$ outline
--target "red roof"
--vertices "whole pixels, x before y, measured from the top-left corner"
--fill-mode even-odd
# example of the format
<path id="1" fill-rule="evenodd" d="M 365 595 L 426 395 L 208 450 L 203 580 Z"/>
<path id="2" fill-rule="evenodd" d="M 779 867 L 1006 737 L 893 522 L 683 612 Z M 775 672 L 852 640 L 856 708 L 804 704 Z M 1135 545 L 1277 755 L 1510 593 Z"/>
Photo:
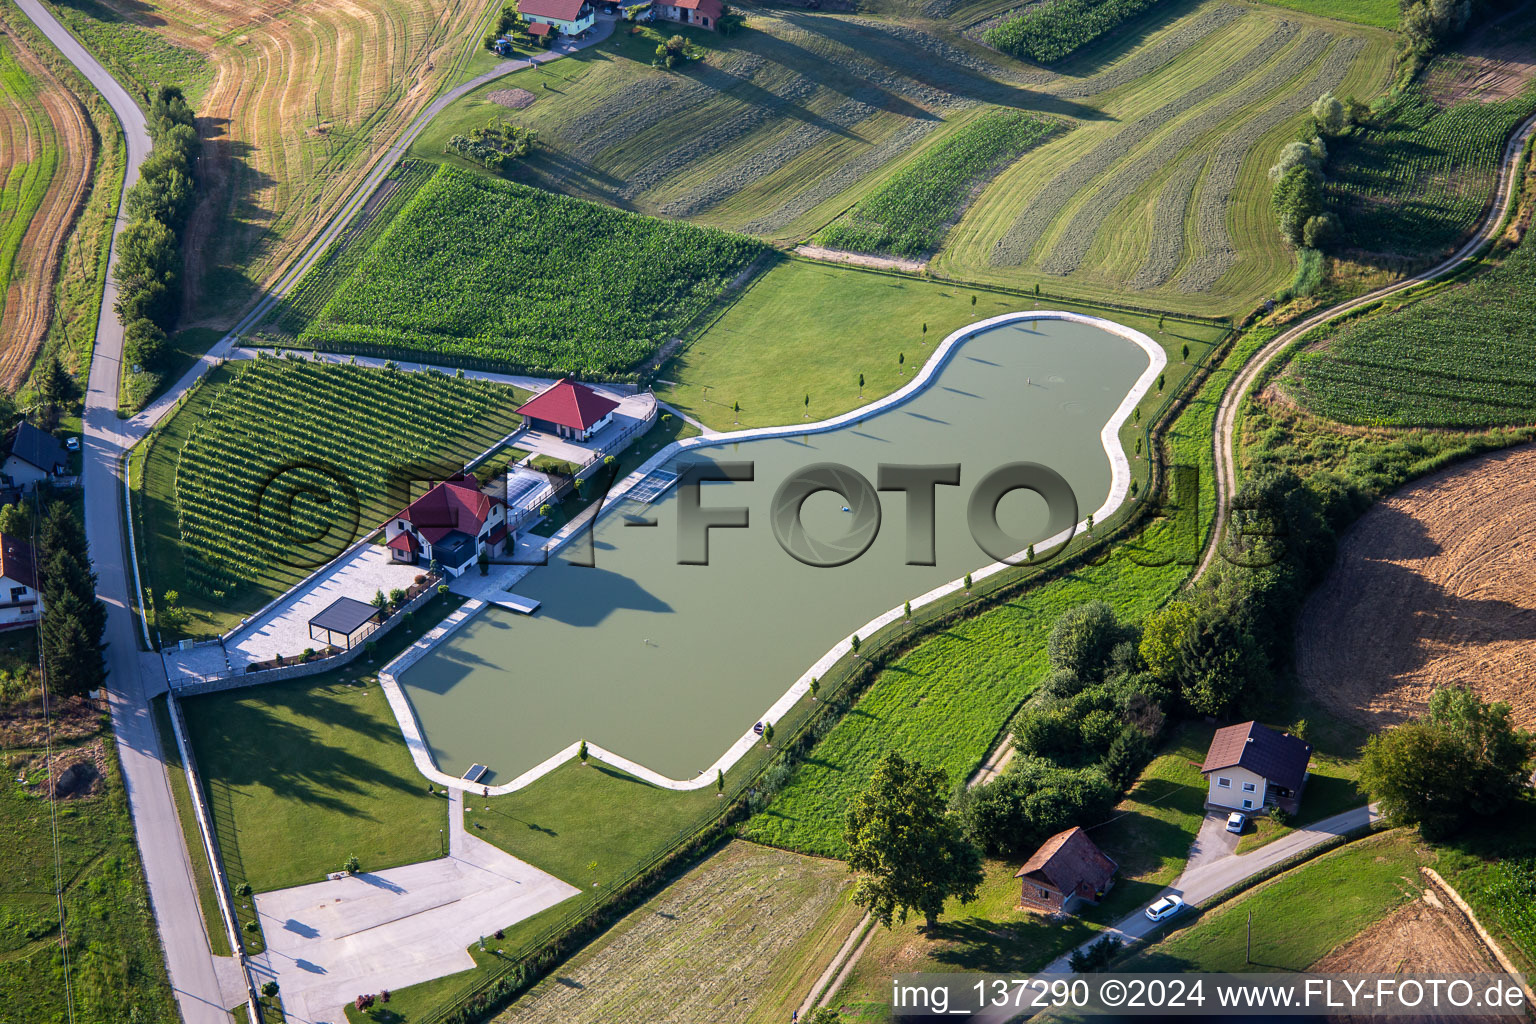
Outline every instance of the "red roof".
<path id="1" fill-rule="evenodd" d="M 418 544 L 415 538 L 411 533 L 403 531 L 387 542 L 387 548 L 413 555 L 418 553 Z"/>
<path id="2" fill-rule="evenodd" d="M 563 378 L 517 410 L 522 416 L 535 418 L 577 430 L 586 430 L 617 408 L 619 403 L 600 394 L 587 386 Z"/>
<path id="3" fill-rule="evenodd" d="M 397 518 L 407 520 L 429 543 L 436 544 L 454 530 L 474 537 L 489 517 L 494 502 L 505 504 L 499 499 L 494 499 L 482 492 L 473 476 L 465 474 L 437 485 L 402 511 Z"/>
<path id="4" fill-rule="evenodd" d="M 528 33 L 533 36 L 542 36 L 550 34 L 552 30 L 552 26 L 546 23 L 540 22 L 529 23 L 528 29 Z"/>
<path id="5" fill-rule="evenodd" d="M 1075 893 L 1090 898 L 1106 889 L 1116 870 L 1117 864 L 1098 848 L 1080 827 L 1074 827 L 1049 838 L 1019 870 L 1014 877 L 1026 877 L 1035 882 L 1054 889 L 1065 896 Z"/>
<path id="6" fill-rule="evenodd" d="M 718 21 L 722 13 L 723 7 L 721 0 L 668 0 L 671 4 L 679 8 L 695 10 L 701 14 L 709 17 L 714 21 Z"/>
<path id="7" fill-rule="evenodd" d="M 27 541 L 7 535 L 0 534 L 0 576 L 37 590 L 38 583 L 33 548 Z"/>
<path id="8" fill-rule="evenodd" d="M 487 540 L 493 544 L 500 543 L 506 539 L 508 532 L 505 524 L 501 524 L 492 529 Z"/>
<path id="9" fill-rule="evenodd" d="M 519 0 L 519 13 L 526 21 L 542 18 L 564 21 L 577 21 L 587 0 Z"/>

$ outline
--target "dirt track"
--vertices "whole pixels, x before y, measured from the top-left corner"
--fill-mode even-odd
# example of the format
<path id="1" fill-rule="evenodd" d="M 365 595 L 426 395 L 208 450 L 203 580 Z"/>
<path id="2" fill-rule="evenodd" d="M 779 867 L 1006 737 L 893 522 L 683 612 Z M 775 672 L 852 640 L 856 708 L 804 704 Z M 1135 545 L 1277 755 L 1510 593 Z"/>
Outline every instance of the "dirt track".
<path id="1" fill-rule="evenodd" d="M 1509 701 L 1521 726 L 1536 727 L 1536 591 L 1531 587 L 1536 561 L 1536 446 L 1527 446 L 1465 462 L 1413 485 L 1376 504 L 1345 537 L 1332 572 L 1306 605 L 1298 631 L 1297 668 L 1310 697 L 1345 718 L 1376 729 L 1422 711 L 1433 687 L 1463 681 L 1486 698 Z"/>

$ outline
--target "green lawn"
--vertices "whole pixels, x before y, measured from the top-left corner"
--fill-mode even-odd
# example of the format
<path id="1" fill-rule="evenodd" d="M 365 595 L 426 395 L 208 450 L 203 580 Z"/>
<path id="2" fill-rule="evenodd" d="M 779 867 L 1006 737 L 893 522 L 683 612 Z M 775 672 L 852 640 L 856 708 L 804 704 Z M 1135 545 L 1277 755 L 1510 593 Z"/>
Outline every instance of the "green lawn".
<path id="1" fill-rule="evenodd" d="M 1271 5 L 1328 18 L 1393 30 L 1397 26 L 1399 9 L 1396 0 L 1263 0 Z"/>
<path id="2" fill-rule="evenodd" d="M 807 413 L 818 420 L 856 408 L 903 386 L 950 332 L 986 317 L 1032 309 L 1065 310 L 1103 316 L 1149 334 L 1170 352 L 1167 387 L 1175 389 L 1190 365 L 1181 361 L 1182 344 L 1190 342 L 1192 362 L 1226 334 L 1224 327 L 1081 305 L 1050 297 L 1037 298 L 791 258 L 759 276 L 720 318 L 658 371 L 657 395 L 713 428 L 729 430 L 802 421 Z M 1158 402 L 1155 393 L 1145 401 L 1149 411 Z M 866 381 L 860 398 L 859 375 Z"/>
<path id="3" fill-rule="evenodd" d="M 44 750 L 11 748 L 6 751 L 4 783 L 0 790 L 0 906 L 0 1020 L 44 1024 L 75 1020 L 117 1024 L 178 1019 L 160 948 L 112 739 L 102 738 L 56 745 L 52 756 L 70 763 L 96 747 L 106 774 L 93 795 L 59 802 L 55 820 L 40 789 L 46 778 Z M 71 1010 L 65 1010 L 63 963 L 59 955 L 59 910 L 54 894 L 56 881 L 62 881 L 70 951 Z M 26 786 L 15 783 L 18 772 L 25 775 Z"/>
<path id="4" fill-rule="evenodd" d="M 355 854 L 368 871 L 439 857 L 447 804 L 443 797 L 427 795 L 427 784 L 415 768 L 383 693 L 371 675 L 421 632 L 438 622 L 460 599 L 441 596 L 382 640 L 373 665 L 364 657 L 352 665 L 320 676 L 188 699 L 183 705 L 231 885 L 248 882 L 257 893 L 321 880 Z"/>
<path id="5" fill-rule="evenodd" d="M 146 407 L 177 382 L 224 335 L 224 331 L 214 328 L 191 328 L 176 332 L 170 336 L 163 365 L 157 370 L 141 370 L 135 374 L 131 366 L 124 366 L 120 386 L 119 410 L 121 415 L 130 416 Z"/>
<path id="6" fill-rule="evenodd" d="M 867 949 L 833 1002 L 852 1020 L 883 1020 L 892 974 L 914 972 L 1005 972 L 1027 974 L 1090 939 L 1095 932 L 1125 916 L 1178 877 L 1204 815 L 1205 784 L 1193 762 L 1202 758 L 1214 729 L 1201 723 L 1179 728 L 1106 822 L 1089 830 L 1095 842 L 1121 866 L 1115 885 L 1100 906 L 1089 908 L 1062 922 L 1019 908 L 1020 884 L 1014 877 L 1021 859 L 987 861 L 985 880 L 976 902 L 966 906 L 951 902 L 937 934 L 931 938 L 920 931 L 917 919 L 889 930 L 876 926 Z"/>
<path id="7" fill-rule="evenodd" d="M 1046 666 L 1046 640 L 1058 616 L 1069 607 L 1095 600 L 1110 602 L 1122 619 L 1136 621 L 1175 594 L 1196 560 L 1212 507 L 1210 430 L 1219 397 L 1234 370 L 1263 342 L 1263 334 L 1250 334 L 1237 345 L 1170 428 L 1167 441 L 1172 463 L 1199 467 L 1198 515 L 1160 519 L 1097 566 L 1083 566 L 931 636 L 889 666 L 799 768 L 778 798 L 744 827 L 745 836 L 773 845 L 836 857 L 842 852 L 841 823 L 848 802 L 861 788 L 882 753 L 893 750 L 945 769 L 957 788 L 978 766 L 1019 704 L 1032 692 Z M 1190 504 L 1191 495 L 1175 495 L 1175 503 Z"/>
<path id="8" fill-rule="evenodd" d="M 1208 972 L 1301 971 L 1416 895 L 1423 882 L 1417 868 L 1433 862 L 1434 856 L 1422 847 L 1415 831 L 1397 830 L 1346 845 L 1287 872 L 1236 899 L 1206 911 L 1190 914 L 1166 937 L 1119 966 L 1134 971 L 1204 971 Z M 1253 916 L 1252 964 L 1245 961 L 1245 937 L 1249 911 Z"/>

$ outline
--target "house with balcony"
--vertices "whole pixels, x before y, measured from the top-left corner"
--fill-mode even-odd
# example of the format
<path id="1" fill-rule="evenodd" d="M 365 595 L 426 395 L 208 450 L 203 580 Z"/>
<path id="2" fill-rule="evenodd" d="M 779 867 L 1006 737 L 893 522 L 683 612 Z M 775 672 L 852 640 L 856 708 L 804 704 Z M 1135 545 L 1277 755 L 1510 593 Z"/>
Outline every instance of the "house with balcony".
<path id="1" fill-rule="evenodd" d="M 531 34 L 538 36 L 553 32 L 569 36 L 577 36 L 591 29 L 596 21 L 595 8 L 586 0 L 519 0 L 518 12 L 522 19 L 529 24 Z M 543 32 L 533 32 L 534 27 L 541 25 L 548 26 Z"/>
<path id="2" fill-rule="evenodd" d="M 435 486 L 392 518 L 385 526 L 385 542 L 393 562 L 409 564 L 429 564 L 435 560 L 442 570 L 457 577 L 476 564 L 481 552 L 494 557 L 504 552 L 508 537 L 505 498 L 481 489 L 477 480 L 470 474 L 463 474 Z"/>

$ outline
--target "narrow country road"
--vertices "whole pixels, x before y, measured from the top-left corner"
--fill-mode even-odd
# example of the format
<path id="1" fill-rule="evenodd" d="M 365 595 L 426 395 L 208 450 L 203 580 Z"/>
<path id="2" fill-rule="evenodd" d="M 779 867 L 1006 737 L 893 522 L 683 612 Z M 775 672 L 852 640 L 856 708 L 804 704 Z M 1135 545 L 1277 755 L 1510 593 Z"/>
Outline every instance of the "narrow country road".
<path id="1" fill-rule="evenodd" d="M 85 401 L 83 471 L 87 539 L 98 578 L 97 593 L 108 609 L 106 632 L 107 689 L 124 780 L 155 917 L 182 1018 L 189 1024 L 228 1024 L 226 1007 L 242 1000 L 238 989 L 228 1002 L 204 930 L 190 862 L 151 714 L 139 654 L 130 600 L 131 585 L 121 526 L 119 460 L 125 446 L 117 415 L 119 370 L 124 331 L 112 309 L 118 293 L 112 277 L 118 235 L 128 222 L 121 206 L 116 222 Z M 124 196 L 151 148 L 142 111 L 129 94 L 37 0 L 16 0 L 21 9 L 108 101 L 123 129 L 127 151 Z"/>
<path id="2" fill-rule="evenodd" d="M 86 538 L 98 577 L 97 593 L 108 610 L 106 632 L 107 691 L 124 779 L 154 915 L 182 1019 L 188 1024 L 231 1024 L 227 1008 L 246 1002 L 245 969 L 231 957 L 214 957 L 204 930 L 191 861 L 176 810 L 149 702 L 166 687 L 158 657 L 140 654 L 132 609 L 133 567 L 127 551 L 123 515 L 122 457 L 175 405 L 175 401 L 231 347 L 238 333 L 257 323 L 332 243 L 432 118 L 461 96 L 515 70 L 556 59 L 610 37 L 613 19 L 602 19 L 592 38 L 536 55 L 533 61 L 507 61 L 435 98 L 380 157 L 375 167 L 313 242 L 230 333 L 159 401 L 129 421 L 120 420 L 117 414 L 123 331 L 114 311 L 118 291 L 111 275 L 117 259 L 116 239 L 128 222 L 120 201 L 109 260 L 83 413 Z M 38 0 L 16 0 L 18 7 L 107 100 L 123 129 L 127 156 L 122 199 L 133 184 L 151 147 L 143 113 L 133 97 Z"/>
<path id="3" fill-rule="evenodd" d="M 1313 314 L 1277 336 L 1250 358 L 1226 389 L 1218 409 L 1214 438 L 1216 478 L 1216 517 L 1194 580 L 1204 575 L 1218 557 L 1236 482 L 1235 445 L 1235 419 L 1251 387 L 1264 370 L 1297 339 L 1324 323 L 1389 296 L 1443 276 L 1473 257 L 1495 234 L 1518 200 L 1520 184 L 1513 173 L 1523 145 L 1536 127 L 1535 114 L 1512 133 L 1499 164 L 1496 201 L 1477 231 L 1450 257 L 1431 268 L 1403 280 Z"/>

